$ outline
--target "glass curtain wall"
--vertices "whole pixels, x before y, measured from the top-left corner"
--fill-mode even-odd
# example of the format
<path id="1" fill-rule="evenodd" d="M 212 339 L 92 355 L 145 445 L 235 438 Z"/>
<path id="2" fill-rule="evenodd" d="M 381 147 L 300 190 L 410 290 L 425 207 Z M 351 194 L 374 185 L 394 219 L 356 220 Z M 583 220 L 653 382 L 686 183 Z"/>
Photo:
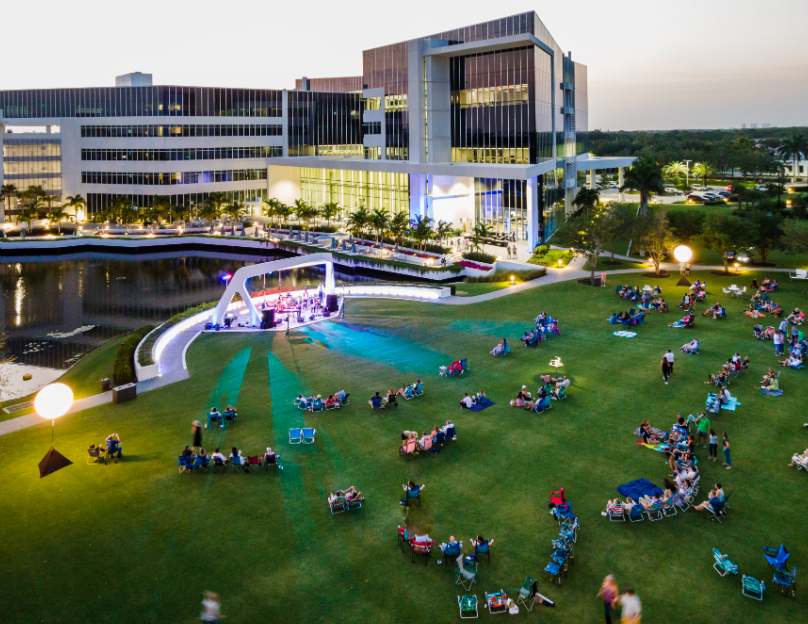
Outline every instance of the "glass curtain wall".
<path id="1" fill-rule="evenodd" d="M 301 196 L 304 201 L 315 206 L 321 206 L 327 203 L 334 202 L 349 213 L 363 205 L 370 210 L 381 208 L 392 215 L 401 212 L 409 212 L 409 174 L 327 169 L 301 168 Z"/>
<path id="2" fill-rule="evenodd" d="M 361 157 L 363 153 L 362 98 L 360 93 L 333 93 L 298 91 L 289 91 L 288 96 L 288 109 L 289 157 L 340 155 Z"/>
<path id="3" fill-rule="evenodd" d="M 231 136 L 282 136 L 282 125 L 244 125 L 216 124 L 214 125 L 122 125 L 118 126 L 102 125 L 81 125 L 81 138 L 131 138 L 208 137 Z"/>
<path id="4" fill-rule="evenodd" d="M 100 117 L 178 116 L 282 117 L 282 90 L 232 89 L 200 87 L 155 86 L 150 87 L 123 87 L 0 91 L 0 107 L 7 118 Z"/>
<path id="5" fill-rule="evenodd" d="M 18 192 L 23 192 L 30 186 L 41 186 L 49 196 L 60 196 L 62 191 L 61 176 L 61 144 L 59 140 L 20 139 L 9 138 L 7 134 L 3 144 L 3 158 L 4 184 L 14 185 Z"/>
<path id="6" fill-rule="evenodd" d="M 576 154 L 581 154 L 588 153 L 589 149 L 588 106 L 588 87 L 587 66 L 579 63 L 574 63 L 575 79 L 575 108 L 576 130 Z"/>
<path id="7" fill-rule="evenodd" d="M 563 186 L 564 169 L 557 169 L 538 177 L 539 206 L 539 241 L 544 244 L 563 223 L 565 219 L 565 196 Z"/>
<path id="8" fill-rule="evenodd" d="M 475 202 L 476 222 L 488 224 L 494 233 L 514 233 L 517 240 L 526 240 L 528 231 L 527 181 L 517 180 L 482 178 L 475 178 Z"/>
<path id="9" fill-rule="evenodd" d="M 122 185 L 152 185 L 159 186 L 247 181 L 267 179 L 267 169 L 243 169 L 241 170 L 224 170 L 170 173 L 156 172 L 81 172 L 81 178 L 82 184 Z"/>
<path id="10" fill-rule="evenodd" d="M 386 131 L 386 157 L 390 160 L 407 160 L 409 144 L 408 76 L 407 42 L 363 51 L 363 88 L 368 89 L 385 88 L 385 112 L 384 119 Z"/>
<path id="11" fill-rule="evenodd" d="M 282 147 L 227 147 L 205 148 L 153 149 L 81 149 L 81 160 L 90 161 L 179 161 L 264 158 L 282 157 Z"/>

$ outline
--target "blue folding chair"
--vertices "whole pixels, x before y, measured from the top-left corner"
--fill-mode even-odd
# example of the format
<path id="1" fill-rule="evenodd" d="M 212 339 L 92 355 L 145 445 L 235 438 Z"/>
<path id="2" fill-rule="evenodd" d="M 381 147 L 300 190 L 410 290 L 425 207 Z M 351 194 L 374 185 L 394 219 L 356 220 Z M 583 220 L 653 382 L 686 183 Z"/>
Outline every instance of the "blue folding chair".
<path id="1" fill-rule="evenodd" d="M 219 412 L 211 412 L 213 411 L 207 413 L 207 419 L 208 429 L 212 429 L 214 423 L 220 423 L 224 428 L 224 424 L 222 414 Z"/>
<path id="2" fill-rule="evenodd" d="M 481 555 L 485 555 L 490 563 L 490 544 L 488 540 L 483 543 L 477 542 L 475 545 L 475 560 L 479 560 Z"/>
<path id="3" fill-rule="evenodd" d="M 194 470 L 194 466 L 190 457 L 178 456 L 179 470 L 180 474 L 184 472 L 190 473 Z"/>
<path id="4" fill-rule="evenodd" d="M 300 444 L 302 441 L 302 433 L 300 428 L 294 428 L 289 430 L 289 444 Z"/>
<path id="5" fill-rule="evenodd" d="M 315 399 L 312 403 L 311 410 L 314 412 L 320 412 L 324 411 L 324 405 L 322 400 L 320 399 Z"/>
<path id="6" fill-rule="evenodd" d="M 415 394 L 416 396 L 420 396 L 424 394 L 424 387 L 423 389 L 424 384 L 423 382 L 419 382 L 415 390 Z"/>
<path id="7" fill-rule="evenodd" d="M 629 515 L 629 520 L 632 522 L 637 522 L 644 521 L 643 508 L 641 504 L 637 503 L 631 507 Z"/>
<path id="8" fill-rule="evenodd" d="M 302 444 L 313 444 L 315 440 L 316 429 L 312 428 L 302 428 Z"/>
<path id="9" fill-rule="evenodd" d="M 554 507 L 553 512 L 560 525 L 565 524 L 571 524 L 575 522 L 576 518 L 572 512 L 570 504 L 566 503 L 567 504 L 558 505 Z"/>
<path id="10" fill-rule="evenodd" d="M 377 397 L 375 396 L 371 398 L 371 406 L 373 411 L 380 410 L 385 408 L 382 402 L 382 397 Z"/>

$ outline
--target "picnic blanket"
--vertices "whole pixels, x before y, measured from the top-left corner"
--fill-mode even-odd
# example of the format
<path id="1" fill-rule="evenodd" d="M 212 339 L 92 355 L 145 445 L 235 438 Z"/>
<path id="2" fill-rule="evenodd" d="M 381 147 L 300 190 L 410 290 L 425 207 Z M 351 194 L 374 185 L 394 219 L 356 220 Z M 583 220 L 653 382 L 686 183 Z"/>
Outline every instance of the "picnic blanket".
<path id="1" fill-rule="evenodd" d="M 617 488 L 618 493 L 625 497 L 630 497 L 635 501 L 644 496 L 658 496 L 662 494 L 663 490 L 646 479 L 639 479 L 622 485 Z"/>
<path id="2" fill-rule="evenodd" d="M 776 396 L 782 396 L 783 394 L 783 390 L 768 390 L 764 388 L 761 389 L 763 395 Z"/>
<path id="3" fill-rule="evenodd" d="M 722 404 L 721 407 L 724 410 L 735 411 L 737 406 L 743 405 L 738 402 L 737 398 L 734 397 L 729 400 L 727 404 Z"/>
<path id="4" fill-rule="evenodd" d="M 666 433 L 656 428 L 650 427 L 650 430 L 653 435 L 661 439 L 663 439 Z M 634 433 L 635 436 L 641 436 L 641 429 L 639 426 Z"/>
<path id="5" fill-rule="evenodd" d="M 495 403 L 487 398 L 479 400 L 475 403 L 473 403 L 469 410 L 475 412 L 480 412 L 490 406 L 495 405 Z"/>
<path id="6" fill-rule="evenodd" d="M 646 443 L 640 441 L 636 441 L 636 443 L 649 449 L 659 452 L 665 452 L 670 449 L 670 445 L 666 443 L 662 442 L 655 445 Z"/>
<path id="7" fill-rule="evenodd" d="M 632 338 L 636 336 L 636 332 L 620 331 L 618 331 L 613 333 L 613 335 L 620 337 Z"/>

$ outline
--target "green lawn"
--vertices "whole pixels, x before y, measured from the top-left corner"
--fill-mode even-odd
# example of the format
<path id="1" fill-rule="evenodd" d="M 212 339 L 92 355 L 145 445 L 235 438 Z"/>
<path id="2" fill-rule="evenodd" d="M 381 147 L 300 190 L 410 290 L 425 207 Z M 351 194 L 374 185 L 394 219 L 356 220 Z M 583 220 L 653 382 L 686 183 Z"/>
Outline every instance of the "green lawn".
<path id="1" fill-rule="evenodd" d="M 126 337 L 120 337 L 96 349 L 80 360 L 63 375 L 58 381 L 69 385 L 73 391 L 75 399 L 87 397 L 101 392 L 100 380 L 104 378 L 112 378 L 115 358 L 119 347 Z M 32 412 L 33 408 L 19 412 L 8 414 L 0 410 L 0 421 L 6 420 Z M 2 407 L 9 405 L 32 400 L 36 393 L 25 397 L 13 399 L 2 403 Z"/>
<path id="2" fill-rule="evenodd" d="M 442 543 L 452 535 L 465 542 L 478 533 L 495 538 L 490 562 L 482 561 L 475 593 L 520 587 L 526 573 L 540 579 L 539 590 L 556 601 L 558 607 L 523 616 L 549 622 L 602 622 L 602 607 L 595 597 L 603 576 L 614 573 L 621 587 L 635 586 L 644 606 L 643 622 L 803 622 L 807 597 L 801 589 L 795 602 L 775 590 L 760 546 L 786 544 L 798 569 L 807 565 L 805 482 L 808 476 L 787 466 L 792 453 L 805 447 L 806 371 L 782 371 L 783 397 L 765 397 L 751 387 L 775 360 L 771 343 L 753 340 L 753 321 L 739 312 L 746 303 L 726 300 L 730 318 L 715 322 L 699 315 L 694 332 L 667 328 L 679 314 L 653 314 L 632 339 L 615 337 L 606 317 L 629 306 L 611 291 L 568 282 L 544 286 L 478 305 L 454 306 L 387 300 L 349 302 L 344 324 L 323 323 L 303 333 L 203 335 L 187 352 L 191 378 L 117 406 L 112 404 L 64 417 L 55 428 L 55 447 L 76 464 L 40 480 L 36 465 L 50 446 L 48 423 L 0 437 L 0 458 L 6 468 L 2 499 L 3 539 L 0 593 L 4 622 L 198 622 L 201 591 L 218 590 L 229 622 L 454 622 L 458 618 L 453 568 L 414 562 L 396 546 L 396 527 L 404 518 L 398 499 L 406 479 L 426 484 L 422 507 L 409 512 L 409 527 Z M 743 406 L 711 419 L 732 440 L 734 469 L 728 472 L 701 452 L 702 500 L 716 479 L 732 494 L 731 517 L 721 526 L 692 511 L 655 523 L 614 524 L 599 515 L 619 484 L 642 477 L 661 485 L 668 471 L 661 455 L 637 445 L 633 432 L 643 417 L 667 430 L 677 415 L 700 412 L 709 388 L 702 381 L 736 351 L 752 358 L 752 372 L 729 386 Z M 248 455 L 279 448 L 286 466 L 284 474 L 177 475 L 177 456 L 190 439 L 191 421 L 228 402 L 238 403 L 238 425 L 206 434 L 205 446 L 238 447 Z M 563 486 L 581 523 L 574 563 L 560 588 L 549 584 L 544 573 L 558 529 L 547 508 L 548 492 Z M 541 416 L 507 406 L 523 383 L 534 389 L 556 355 L 573 380 L 568 399 Z M 425 430 L 449 418 L 456 423 L 458 440 L 439 453 L 404 461 L 396 453 L 402 429 Z M 713 571 L 712 547 L 728 553 L 743 573 L 765 580 L 768 586 L 763 604 L 741 596 L 740 576 L 721 578 Z M 350 408 L 306 416 L 291 405 L 298 392 L 330 393 L 340 385 L 353 394 Z M 373 414 L 364 402 L 373 391 L 399 387 L 417 378 L 426 380 L 426 395 Z M 561 318 L 561 334 L 534 350 L 522 347 L 517 339 L 541 309 Z M 85 465 L 85 449 L 115 430 L 123 439 L 125 458 L 116 465 Z M 368 498 L 363 510 L 331 516 L 326 501 L 329 490 L 356 485 Z M 659 376 L 660 357 L 696 336 L 702 342 L 701 357 L 677 355 L 675 374 L 667 387 Z M 498 404 L 478 414 L 456 408 L 462 393 L 482 389 Z M 806 304 L 803 286 L 786 281 L 776 298 L 785 309 Z M 287 429 L 304 424 L 318 428 L 316 445 L 289 446 Z M 438 378 L 438 365 L 468 357 L 469 374 L 461 378 Z M 690 279 L 707 278 L 711 294 L 733 281 L 748 285 L 747 278 L 727 279 L 693 273 Z M 487 352 L 505 335 L 515 346 L 507 358 L 494 358 Z M 666 298 L 676 303 L 685 291 L 671 279 L 660 281 Z"/>
<path id="3" fill-rule="evenodd" d="M 503 282 L 491 282 L 469 283 L 460 283 L 456 284 L 456 291 L 457 295 L 462 297 L 475 296 L 504 289 L 510 287 L 511 285 L 509 281 Z"/>

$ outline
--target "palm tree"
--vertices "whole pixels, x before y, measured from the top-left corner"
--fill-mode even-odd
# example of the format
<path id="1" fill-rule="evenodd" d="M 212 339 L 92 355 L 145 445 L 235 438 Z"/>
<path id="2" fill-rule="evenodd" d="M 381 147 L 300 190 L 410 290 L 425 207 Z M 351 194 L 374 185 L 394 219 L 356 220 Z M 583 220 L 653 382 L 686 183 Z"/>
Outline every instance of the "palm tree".
<path id="1" fill-rule="evenodd" d="M 300 229 L 302 229 L 302 221 L 306 216 L 308 212 L 310 207 L 306 202 L 301 199 L 295 199 L 294 202 L 293 211 L 295 216 L 298 220 L 298 224 Z"/>
<path id="2" fill-rule="evenodd" d="M 56 222 L 57 226 L 58 232 L 61 236 L 61 222 L 66 220 L 69 221 L 73 221 L 75 220 L 74 216 L 64 211 L 63 208 L 57 208 L 48 213 L 47 217 L 50 222 Z"/>
<path id="3" fill-rule="evenodd" d="M 265 206 L 263 208 L 263 215 L 271 220 L 273 217 L 277 216 L 277 209 L 281 202 L 275 198 L 270 198 L 264 202 Z"/>
<path id="4" fill-rule="evenodd" d="M 63 203 L 63 208 L 73 208 L 75 215 L 75 219 L 78 220 L 78 211 L 86 206 L 86 200 L 79 194 L 72 196 L 67 196 Z"/>
<path id="5" fill-rule="evenodd" d="M 171 210 L 171 214 L 177 219 L 185 226 L 188 219 L 190 218 L 191 210 L 190 206 L 187 206 L 183 204 L 173 203 Z"/>
<path id="6" fill-rule="evenodd" d="M 211 192 L 204 201 L 204 206 L 200 214 L 204 219 L 212 221 L 220 218 L 224 206 L 228 201 L 226 192 Z"/>
<path id="7" fill-rule="evenodd" d="M 152 207 L 150 211 L 151 221 L 151 231 L 154 232 L 154 221 L 157 221 L 158 226 L 161 220 L 167 220 L 170 216 L 173 207 L 170 197 L 165 195 L 153 195 Z"/>
<path id="8" fill-rule="evenodd" d="M 704 186 L 706 186 L 707 178 L 715 173 L 714 167 L 705 162 L 699 162 L 694 165 L 693 169 L 693 173 L 702 177 L 702 181 Z"/>
<path id="9" fill-rule="evenodd" d="M 18 195 L 17 187 L 13 184 L 4 184 L 0 189 L 0 199 L 3 199 L 4 208 L 9 207 L 10 209 L 10 199 Z M 2 216 L 5 217 L 5 214 Z"/>
<path id="10" fill-rule="evenodd" d="M 423 249 L 425 242 L 434 236 L 434 232 L 431 226 L 432 219 L 428 217 L 423 217 L 418 215 L 413 223 L 412 232 L 413 237 L 419 244 L 419 248 Z"/>
<path id="11" fill-rule="evenodd" d="M 39 207 L 38 203 L 32 203 L 23 207 L 19 214 L 14 218 L 17 225 L 24 223 L 27 225 L 22 229 L 26 231 L 33 226 L 33 221 L 38 217 Z"/>
<path id="12" fill-rule="evenodd" d="M 279 201 L 275 209 L 275 213 L 279 216 L 279 227 L 283 221 L 284 223 L 293 212 L 293 208 Z"/>
<path id="13" fill-rule="evenodd" d="M 349 214 L 347 225 L 348 225 L 348 231 L 354 235 L 363 237 L 365 229 L 369 223 L 370 213 L 364 205 L 361 205 L 358 209 Z"/>
<path id="14" fill-rule="evenodd" d="M 406 233 L 410 226 L 409 215 L 407 212 L 398 212 L 392 218 L 388 226 L 388 230 L 395 238 L 398 244 L 402 235 Z"/>
<path id="15" fill-rule="evenodd" d="M 588 215 L 593 211 L 600 199 L 600 192 L 596 189 L 591 189 L 587 187 L 582 187 L 573 201 L 573 205 L 579 209 L 572 215 L 572 218 L 576 217 L 582 214 Z"/>
<path id="16" fill-rule="evenodd" d="M 452 223 L 441 220 L 437 224 L 435 229 L 439 242 L 439 244 L 443 245 L 443 240 L 448 238 L 454 230 Z"/>
<path id="17" fill-rule="evenodd" d="M 237 200 L 234 200 L 226 205 L 223 212 L 228 215 L 232 221 L 233 234 L 235 234 L 235 230 L 236 222 L 244 215 L 246 207 L 244 203 Z"/>
<path id="18" fill-rule="evenodd" d="M 804 133 L 798 133 L 783 141 L 783 144 L 775 151 L 784 158 L 792 159 L 792 182 L 796 182 L 798 171 L 798 165 L 799 161 L 804 154 L 808 154 L 808 141 Z"/>
<path id="19" fill-rule="evenodd" d="M 687 164 L 684 162 L 676 162 L 674 161 L 665 166 L 662 170 L 664 175 L 673 180 L 678 180 L 682 176 L 687 176 L 688 172 Z"/>
<path id="20" fill-rule="evenodd" d="M 379 243 L 381 237 L 389 226 L 390 219 L 388 214 L 384 209 L 378 208 L 370 212 L 369 224 L 376 233 L 376 242 Z"/>
<path id="21" fill-rule="evenodd" d="M 330 228 L 330 221 L 334 218 L 338 216 L 340 212 L 340 208 L 336 202 L 330 202 L 323 205 L 320 210 L 320 216 L 327 220 L 327 224 Z"/>
<path id="22" fill-rule="evenodd" d="M 635 161 L 633 166 L 625 173 L 623 186 L 619 190 L 623 192 L 627 190 L 633 190 L 640 194 L 640 212 L 643 216 L 647 214 L 649 201 L 652 194 L 662 194 L 664 190 L 662 171 L 656 162 L 646 157 L 641 157 Z"/>
<path id="23" fill-rule="evenodd" d="M 490 237 L 492 230 L 492 226 L 482 221 L 475 224 L 472 235 L 470 239 L 470 245 L 473 251 L 480 251 L 485 240 Z"/>

